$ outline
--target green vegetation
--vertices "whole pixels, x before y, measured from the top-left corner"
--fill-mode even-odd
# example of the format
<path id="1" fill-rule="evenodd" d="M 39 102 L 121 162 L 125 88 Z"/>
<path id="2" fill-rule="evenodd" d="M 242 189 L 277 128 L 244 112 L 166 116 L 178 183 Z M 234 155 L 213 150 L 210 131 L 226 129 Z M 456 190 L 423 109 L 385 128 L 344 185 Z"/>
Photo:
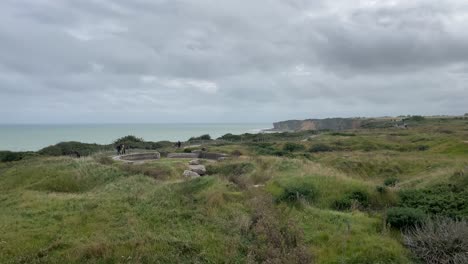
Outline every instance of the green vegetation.
<path id="1" fill-rule="evenodd" d="M 188 140 L 190 141 L 205 140 L 211 140 L 211 136 L 207 134 L 203 135 L 202 135 L 198 137 L 192 137 Z"/>
<path id="2" fill-rule="evenodd" d="M 427 217 L 424 212 L 418 209 L 402 207 L 396 207 L 390 208 L 387 212 L 387 223 L 392 227 L 400 229 L 406 229 L 410 228 L 415 227 L 423 223 L 426 217 Z"/>
<path id="3" fill-rule="evenodd" d="M 102 145 L 67 142 L 45 148 L 36 153 L 0 152 L 0 263 L 321 263 L 465 263 L 467 258 L 468 180 L 468 122 L 459 118 L 406 117 L 409 129 L 391 127 L 392 121 L 384 120 L 369 123 L 365 129 L 337 132 L 321 131 L 263 134 L 225 135 L 218 139 L 203 139 L 202 146 L 189 146 L 186 151 L 201 150 L 231 154 L 231 158 L 219 162 L 204 160 L 208 175 L 194 179 L 187 179 L 182 176 L 188 165 L 188 160 L 167 158 L 135 164 L 122 163 L 111 159 L 116 144 L 125 144 L 133 151 L 157 150 L 163 153 L 177 151 L 172 142 L 147 142 L 132 135 L 118 139 L 111 145 Z"/>
<path id="4" fill-rule="evenodd" d="M 35 155 L 35 153 L 31 152 L 18 152 L 4 151 L 0 151 L 0 162 L 9 162 L 18 161 Z"/>
<path id="5" fill-rule="evenodd" d="M 51 156 L 62 156 L 66 155 L 79 156 L 86 156 L 102 151 L 108 151 L 114 149 L 110 146 L 107 146 L 95 144 L 89 144 L 77 142 L 63 142 L 42 149 L 38 152 L 40 155 Z"/>

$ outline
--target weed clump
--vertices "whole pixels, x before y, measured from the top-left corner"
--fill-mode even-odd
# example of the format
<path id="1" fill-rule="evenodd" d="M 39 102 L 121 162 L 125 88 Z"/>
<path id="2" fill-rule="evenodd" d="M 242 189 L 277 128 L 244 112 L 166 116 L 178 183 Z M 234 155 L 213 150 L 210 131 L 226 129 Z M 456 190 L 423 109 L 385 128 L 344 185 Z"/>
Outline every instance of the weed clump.
<path id="1" fill-rule="evenodd" d="M 285 156 L 290 153 L 285 151 L 281 149 L 276 148 L 274 144 L 272 143 L 254 143 L 256 144 L 251 144 L 251 147 L 256 154 L 261 155 L 280 156 Z"/>
<path id="2" fill-rule="evenodd" d="M 365 208 L 369 207 L 369 195 L 367 192 L 361 191 L 353 191 L 342 198 L 337 200 L 333 203 L 332 207 L 337 210 L 348 210 L 354 208 Z"/>
<path id="3" fill-rule="evenodd" d="M 400 229 L 405 229 L 414 227 L 419 225 L 423 222 L 426 217 L 425 213 L 421 210 L 412 208 L 396 207 L 388 209 L 387 214 L 387 223 L 392 227 Z"/>
<path id="4" fill-rule="evenodd" d="M 287 152 L 291 152 L 304 151 L 305 149 L 306 148 L 302 145 L 297 143 L 288 142 L 286 143 L 285 143 L 283 147 L 283 151 Z"/>
<path id="5" fill-rule="evenodd" d="M 112 150 L 112 146 L 106 145 L 90 144 L 78 142 L 62 142 L 55 145 L 50 146 L 42 149 L 38 152 L 40 155 L 55 156 L 65 156 L 69 155 L 82 156 L 87 156 L 101 151 L 105 151 Z"/>
<path id="6" fill-rule="evenodd" d="M 444 184 L 446 185 L 437 185 L 427 189 L 407 190 L 399 192 L 400 201 L 399 205 L 402 207 L 416 208 L 421 210 L 430 215 L 438 215 L 453 218 L 464 218 L 468 217 L 468 189 L 454 185 Z"/>
<path id="7" fill-rule="evenodd" d="M 31 156 L 34 154 L 30 152 L 18 152 L 4 151 L 0 151 L 0 162 L 9 162 L 18 161 L 23 159 L 26 157 Z"/>
<path id="8" fill-rule="evenodd" d="M 315 200 L 318 195 L 318 189 L 312 183 L 306 182 L 293 182 L 288 185 L 284 186 L 283 192 L 277 197 L 276 202 L 283 202 L 294 203 L 300 201 L 311 201 Z"/>
<path id="9" fill-rule="evenodd" d="M 385 186 L 377 186 L 376 189 L 377 192 L 381 194 L 383 194 L 387 193 L 387 187 Z"/>
<path id="10" fill-rule="evenodd" d="M 192 137 L 188 140 L 190 141 L 205 140 L 211 140 L 211 136 L 209 134 L 206 134 L 202 135 L 198 137 Z"/>
<path id="11" fill-rule="evenodd" d="M 392 178 L 394 177 L 385 179 L 384 184 L 386 186 L 390 186 L 392 187 L 396 185 L 396 184 L 399 180 L 396 178 Z"/>
<path id="12" fill-rule="evenodd" d="M 252 163 L 246 162 L 243 162 L 239 163 L 225 163 L 214 165 L 208 165 L 207 168 L 207 174 L 213 175 L 214 174 L 218 174 L 226 176 L 232 175 L 237 176 L 246 174 L 252 172 L 255 168 L 255 167 Z"/>
<path id="13" fill-rule="evenodd" d="M 231 155 L 234 157 L 238 157 L 242 155 L 242 152 L 238 150 L 235 150 L 231 152 Z"/>
<path id="14" fill-rule="evenodd" d="M 207 174 L 212 175 L 217 174 L 225 177 L 229 181 L 235 184 L 244 190 L 249 184 L 249 179 L 245 176 L 255 170 L 255 166 L 251 163 L 247 162 L 243 162 L 241 163 L 234 163 L 218 165 L 207 165 Z"/>
<path id="15" fill-rule="evenodd" d="M 434 218 L 436 219 L 426 221 L 421 225 L 409 230 L 404 233 L 404 243 L 413 253 L 413 254 L 426 263 L 433 264 L 439 263 L 456 264 L 468 263 L 468 222 L 465 220 L 459 221 L 446 218 Z"/>
<path id="16" fill-rule="evenodd" d="M 330 146 L 325 144 L 319 143 L 320 144 L 316 144 L 309 148 L 309 152 L 315 153 L 322 152 L 330 152 L 334 150 L 333 147 Z"/>

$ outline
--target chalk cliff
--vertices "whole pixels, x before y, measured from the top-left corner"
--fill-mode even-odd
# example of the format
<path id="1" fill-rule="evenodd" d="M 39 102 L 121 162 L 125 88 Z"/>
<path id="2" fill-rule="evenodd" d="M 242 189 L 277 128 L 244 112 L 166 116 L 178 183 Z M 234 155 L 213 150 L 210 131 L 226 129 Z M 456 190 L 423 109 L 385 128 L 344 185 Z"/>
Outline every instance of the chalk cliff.
<path id="1" fill-rule="evenodd" d="M 350 118 L 328 118 L 326 119 L 318 119 L 296 120 L 292 120 L 277 122 L 273 124 L 274 126 L 273 130 L 278 131 L 294 131 L 317 130 L 328 130 L 337 131 L 351 129 L 356 129 L 361 127 L 362 123 L 362 119 Z"/>

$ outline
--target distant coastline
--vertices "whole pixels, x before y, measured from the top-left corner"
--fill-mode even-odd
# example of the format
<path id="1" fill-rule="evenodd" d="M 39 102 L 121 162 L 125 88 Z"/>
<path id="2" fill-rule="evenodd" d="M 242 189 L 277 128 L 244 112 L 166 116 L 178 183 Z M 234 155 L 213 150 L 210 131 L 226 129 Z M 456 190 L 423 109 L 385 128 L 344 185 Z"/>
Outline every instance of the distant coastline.
<path id="1" fill-rule="evenodd" d="M 117 138 L 128 135 L 134 135 L 152 141 L 171 140 L 169 141 L 187 140 L 191 137 L 205 134 L 209 134 L 214 138 L 227 134 L 260 133 L 266 127 L 271 127 L 271 123 L 236 123 L 222 124 L 217 124 L 50 124 L 46 125 L 38 124 L 22 124 L 0 125 L 0 150 L 19 151 L 36 151 L 42 148 L 62 142 L 67 141 L 76 141 L 87 143 L 109 144 Z"/>

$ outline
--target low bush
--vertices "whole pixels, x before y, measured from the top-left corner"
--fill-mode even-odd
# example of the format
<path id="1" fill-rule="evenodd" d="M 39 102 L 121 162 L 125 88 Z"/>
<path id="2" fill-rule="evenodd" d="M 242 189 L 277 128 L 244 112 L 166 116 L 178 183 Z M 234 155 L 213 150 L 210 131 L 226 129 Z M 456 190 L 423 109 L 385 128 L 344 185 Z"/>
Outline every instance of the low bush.
<path id="1" fill-rule="evenodd" d="M 423 222 L 426 217 L 425 213 L 421 210 L 412 208 L 394 207 L 387 210 L 387 223 L 392 227 L 400 229 L 405 229 L 419 225 Z"/>
<path id="2" fill-rule="evenodd" d="M 261 155 L 281 156 L 285 156 L 290 153 L 282 150 L 276 148 L 274 144 L 270 143 L 254 143 L 256 144 L 251 144 L 250 146 L 256 154 Z"/>
<path id="3" fill-rule="evenodd" d="M 31 152 L 18 152 L 4 151 L 0 151 L 0 162 L 9 162 L 18 161 L 23 159 L 28 156 L 32 156 L 34 154 Z"/>
<path id="4" fill-rule="evenodd" d="M 242 155 L 242 152 L 238 150 L 235 150 L 231 152 L 231 155 L 235 157 L 238 157 Z"/>
<path id="5" fill-rule="evenodd" d="M 387 192 L 387 187 L 385 186 L 377 186 L 376 189 L 377 192 L 381 194 L 383 194 Z"/>
<path id="6" fill-rule="evenodd" d="M 302 145 L 297 143 L 296 143 L 289 142 L 285 143 L 283 147 L 283 151 L 289 152 L 304 151 L 305 149 L 306 148 Z"/>
<path id="7" fill-rule="evenodd" d="M 352 136 L 356 136 L 356 134 L 354 133 L 336 132 L 332 132 L 331 134 L 330 132 L 330 135 L 335 136 L 345 136 L 349 137 Z"/>
<path id="8" fill-rule="evenodd" d="M 418 151 L 425 151 L 429 150 L 429 146 L 425 145 L 419 145 L 416 147 Z"/>
<path id="9" fill-rule="evenodd" d="M 132 135 L 127 135 L 129 136 L 122 137 L 114 141 L 114 145 L 126 144 L 126 145 L 130 143 L 140 143 L 145 141 L 141 138 L 138 138 Z"/>
<path id="10" fill-rule="evenodd" d="M 411 121 L 420 122 L 426 120 L 426 118 L 422 116 L 416 115 L 403 119 L 403 121 Z"/>
<path id="11" fill-rule="evenodd" d="M 455 218 L 464 218 L 468 217 L 468 190 L 462 186 L 454 185 L 437 185 L 427 189 L 407 190 L 400 191 L 398 194 L 400 198 L 399 206 L 401 207 L 416 208 L 421 210 L 430 215 L 437 215 Z"/>
<path id="12" fill-rule="evenodd" d="M 198 137 L 192 137 L 188 140 L 190 141 L 203 140 L 211 140 L 211 136 L 209 134 L 206 134 L 202 135 Z"/>
<path id="13" fill-rule="evenodd" d="M 447 218 L 434 218 L 436 219 L 429 220 L 420 225 L 406 231 L 403 236 L 405 245 L 413 252 L 413 254 L 426 263 L 433 264 L 439 263 L 454 264 L 461 264 L 468 263 L 468 223 L 466 220 L 460 221 L 454 220 Z"/>
<path id="14" fill-rule="evenodd" d="M 255 168 L 255 167 L 252 163 L 246 162 L 243 162 L 239 163 L 222 163 L 213 165 L 209 165 L 205 168 L 207 168 L 207 174 L 211 175 L 216 174 L 227 176 L 233 175 L 236 176 L 243 175 L 252 172 Z"/>
<path id="15" fill-rule="evenodd" d="M 239 187 L 243 189 L 247 188 L 252 182 L 250 178 L 246 175 L 254 171 L 255 167 L 252 163 L 246 162 L 242 162 L 240 163 L 225 163 L 211 164 L 206 166 L 208 176 L 209 175 L 218 175 L 223 177 L 229 181 L 235 184 Z"/>
<path id="16" fill-rule="evenodd" d="M 307 201 L 311 201 L 315 200 L 318 195 L 318 190 L 314 184 L 307 182 L 296 181 L 292 182 L 285 186 L 283 186 L 284 190 L 276 199 L 277 202 L 283 202 L 294 203 L 303 200 Z"/>
<path id="17" fill-rule="evenodd" d="M 395 178 L 391 177 L 393 178 L 388 178 L 384 180 L 384 185 L 387 186 L 393 186 L 391 187 L 395 186 L 398 181 L 398 180 L 399 179 Z"/>
<path id="18" fill-rule="evenodd" d="M 173 145 L 174 144 L 168 141 L 161 141 L 157 142 L 145 141 L 141 138 L 138 138 L 134 136 L 130 135 L 118 139 L 113 142 L 113 146 L 124 145 L 127 147 L 125 148 L 134 149 L 141 149 L 154 150 L 162 148 L 172 147 Z"/>
<path id="19" fill-rule="evenodd" d="M 329 152 L 334 150 L 335 149 L 331 146 L 325 144 L 319 143 L 314 145 L 309 148 L 309 152 L 315 153 L 320 152 Z"/>
<path id="20" fill-rule="evenodd" d="M 113 147 L 109 145 L 90 144 L 78 142 L 63 142 L 44 148 L 38 151 L 39 155 L 56 156 L 64 156 L 68 155 L 79 156 L 87 156 L 99 152 L 104 151 L 108 151 L 113 149 Z"/>
<path id="21" fill-rule="evenodd" d="M 337 210 L 348 210 L 353 208 L 354 207 L 361 208 L 365 208 L 369 207 L 369 195 L 367 192 L 361 191 L 353 191 L 340 199 L 336 200 L 333 204 L 332 207 Z"/>
<path id="22" fill-rule="evenodd" d="M 230 133 L 229 133 L 227 134 L 226 134 L 218 138 L 218 139 L 222 140 L 231 141 L 241 141 L 242 137 L 241 135 L 234 135 Z"/>

